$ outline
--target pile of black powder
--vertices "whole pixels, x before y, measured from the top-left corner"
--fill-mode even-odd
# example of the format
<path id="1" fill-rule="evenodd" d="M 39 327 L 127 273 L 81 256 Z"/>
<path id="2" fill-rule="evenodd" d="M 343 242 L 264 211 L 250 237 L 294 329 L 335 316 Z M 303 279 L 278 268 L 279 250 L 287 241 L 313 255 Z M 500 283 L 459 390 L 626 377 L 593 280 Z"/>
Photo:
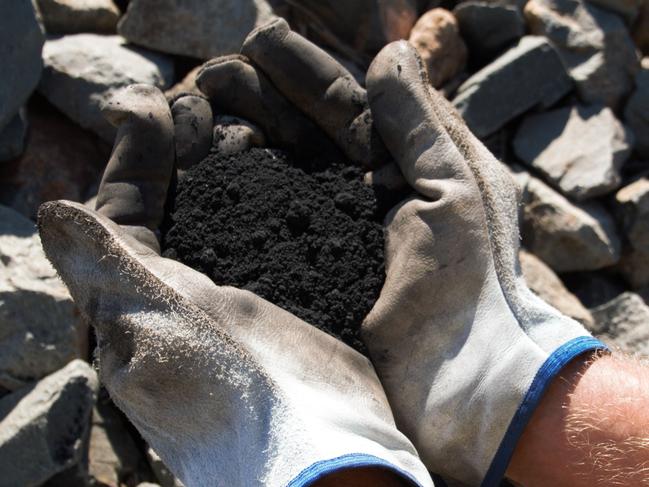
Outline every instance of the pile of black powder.
<path id="1" fill-rule="evenodd" d="M 280 150 L 252 149 L 235 155 L 221 155 L 215 152 L 186 172 L 177 184 L 163 228 L 163 255 L 177 260 L 207 275 L 217 284 L 233 286 L 251 291 L 347 343 L 360 351 L 365 351 L 359 336 L 360 324 L 375 303 L 384 281 L 383 230 L 383 211 L 379 210 L 374 191 L 363 183 L 361 169 L 342 163 L 319 165 L 293 160 Z"/>

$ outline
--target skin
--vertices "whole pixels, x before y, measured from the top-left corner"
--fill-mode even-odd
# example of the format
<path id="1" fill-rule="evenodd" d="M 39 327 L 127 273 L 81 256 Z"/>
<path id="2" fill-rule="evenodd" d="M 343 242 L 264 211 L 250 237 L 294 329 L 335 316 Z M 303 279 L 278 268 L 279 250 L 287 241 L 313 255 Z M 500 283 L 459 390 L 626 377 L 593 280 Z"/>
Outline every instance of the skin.
<path id="1" fill-rule="evenodd" d="M 516 484 L 527 487 L 544 487 L 550 485 L 558 487 L 627 486 L 649 486 L 649 390 L 649 366 L 629 356 L 582 356 L 569 364 L 552 383 L 524 432 L 515 451 L 507 472 L 507 477 Z M 408 485 L 391 474 L 379 469 L 354 469 L 340 472 L 313 484 L 318 487 L 341 486 L 363 487 L 367 485 L 392 487 Z"/>
<path id="2" fill-rule="evenodd" d="M 523 434 L 510 464 L 507 475 L 519 484 L 529 487 L 553 485 L 558 487 L 625 486 L 649 486 L 649 367 L 635 359 L 623 356 L 604 356 L 599 358 L 583 357 L 570 364 L 552 384 Z"/>

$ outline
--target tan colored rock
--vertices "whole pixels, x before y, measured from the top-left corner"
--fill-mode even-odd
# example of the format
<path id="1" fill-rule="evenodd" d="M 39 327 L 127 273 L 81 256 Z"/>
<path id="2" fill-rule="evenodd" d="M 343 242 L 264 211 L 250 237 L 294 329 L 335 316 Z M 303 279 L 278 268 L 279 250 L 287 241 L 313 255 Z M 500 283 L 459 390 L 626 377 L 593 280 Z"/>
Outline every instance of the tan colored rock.
<path id="1" fill-rule="evenodd" d="M 522 273 L 529 288 L 542 299 L 564 314 L 580 322 L 590 328 L 594 323 L 592 315 L 583 305 L 576 296 L 569 291 L 563 284 L 559 277 L 547 265 L 534 255 L 522 249 L 519 254 Z"/>
<path id="2" fill-rule="evenodd" d="M 458 24 L 456 19 L 452 13 L 442 8 L 435 8 L 422 15 L 411 30 L 409 41 L 418 51 L 426 65 L 431 83 L 435 88 L 439 87 L 447 81 L 451 79 L 465 67 L 467 56 L 467 48 L 460 35 Z"/>
<path id="3" fill-rule="evenodd" d="M 594 333 L 606 343 L 627 353 L 635 353 L 649 358 L 649 308 L 641 297 L 634 293 L 626 292 L 610 301 L 591 310 L 595 321 Z"/>
<path id="4" fill-rule="evenodd" d="M 97 486 L 111 486 L 133 485 L 148 479 L 143 477 L 142 472 L 146 472 L 147 460 L 138 447 L 127 426 L 127 421 L 121 412 L 115 407 L 106 394 L 98 400 L 93 412 L 88 455 L 88 471 Z"/>

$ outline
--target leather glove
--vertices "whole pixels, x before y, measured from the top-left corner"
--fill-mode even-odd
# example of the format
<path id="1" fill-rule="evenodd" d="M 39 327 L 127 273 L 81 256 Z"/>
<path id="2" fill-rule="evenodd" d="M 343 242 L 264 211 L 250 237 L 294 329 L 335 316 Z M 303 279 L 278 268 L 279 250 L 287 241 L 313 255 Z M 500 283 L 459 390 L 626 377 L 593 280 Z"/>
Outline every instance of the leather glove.
<path id="1" fill-rule="evenodd" d="M 200 98 L 177 108 L 176 127 L 164 96 L 156 88 L 136 84 L 121 91 L 103 111 L 118 128 L 117 139 L 99 189 L 95 212 L 69 200 L 44 203 L 39 210 L 39 229 L 45 253 L 68 287 L 77 305 L 96 327 L 100 377 L 114 400 L 171 470 L 186 486 L 306 486 L 330 473 L 353 467 L 378 467 L 404 480 L 405 485 L 432 486 L 432 481 L 410 442 L 396 429 L 385 395 L 369 360 L 342 343 L 250 292 L 214 284 L 209 278 L 177 262 L 160 257 L 156 231 L 163 217 L 167 188 L 172 177 L 175 154 L 174 131 L 206 109 Z M 199 145 L 181 145 L 190 160 L 200 150 Z"/>
<path id="2" fill-rule="evenodd" d="M 517 189 L 509 173 L 468 129 L 453 107 L 431 87 L 421 60 L 413 47 L 402 41 L 387 45 L 372 62 L 366 78 L 369 102 L 375 126 L 416 195 L 397 205 L 386 219 L 386 281 L 376 305 L 364 322 L 362 334 L 394 412 L 397 425 L 413 442 L 426 466 L 433 471 L 469 485 L 498 486 L 521 434 L 549 383 L 566 364 L 582 353 L 605 348 L 578 323 L 567 318 L 532 294 L 521 276 L 518 258 Z"/>

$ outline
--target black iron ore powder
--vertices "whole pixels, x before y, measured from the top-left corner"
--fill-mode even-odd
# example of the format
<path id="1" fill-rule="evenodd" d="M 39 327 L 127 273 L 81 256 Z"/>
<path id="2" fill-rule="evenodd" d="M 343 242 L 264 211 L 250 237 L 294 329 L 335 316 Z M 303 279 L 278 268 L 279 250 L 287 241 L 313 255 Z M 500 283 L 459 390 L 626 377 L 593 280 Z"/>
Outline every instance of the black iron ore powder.
<path id="1" fill-rule="evenodd" d="M 163 229 L 163 255 L 177 260 L 207 275 L 217 284 L 234 286 L 251 291 L 364 352 L 359 336 L 360 324 L 375 303 L 384 281 L 382 212 L 372 189 L 363 184 L 361 169 L 341 163 L 334 163 L 324 168 L 291 160 L 284 152 L 267 149 L 252 149 L 247 152 L 226 156 L 214 152 L 187 172 L 178 182 Z"/>

